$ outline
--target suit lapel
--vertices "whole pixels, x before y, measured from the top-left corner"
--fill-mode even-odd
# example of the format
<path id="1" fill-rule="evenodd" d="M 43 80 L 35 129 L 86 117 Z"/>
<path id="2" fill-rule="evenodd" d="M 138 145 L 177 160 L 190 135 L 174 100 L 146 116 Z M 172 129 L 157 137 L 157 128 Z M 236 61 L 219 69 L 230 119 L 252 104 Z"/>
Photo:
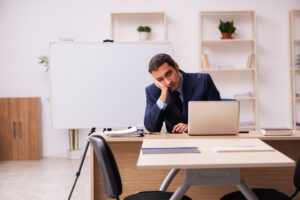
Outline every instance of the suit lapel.
<path id="1" fill-rule="evenodd" d="M 180 70 L 181 73 L 183 77 L 183 86 L 182 84 L 183 96 L 184 101 L 183 106 L 184 104 L 183 109 L 183 113 L 184 119 L 187 119 L 188 115 L 188 102 L 191 98 L 192 92 L 192 83 L 189 76 L 184 72 Z"/>

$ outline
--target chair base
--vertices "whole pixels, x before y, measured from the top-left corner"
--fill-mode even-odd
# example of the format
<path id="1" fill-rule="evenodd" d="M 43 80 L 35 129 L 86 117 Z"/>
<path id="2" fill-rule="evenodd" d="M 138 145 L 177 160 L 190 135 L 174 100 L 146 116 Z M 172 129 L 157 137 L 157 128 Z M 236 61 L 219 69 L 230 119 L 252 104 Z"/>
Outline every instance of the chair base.
<path id="1" fill-rule="evenodd" d="M 288 196 L 285 194 L 273 189 L 253 189 L 254 194 L 255 193 L 259 200 L 290 200 L 289 196 Z M 222 197 L 220 200 L 247 200 L 243 195 L 241 192 L 232 192 L 234 193 L 230 193 Z"/>

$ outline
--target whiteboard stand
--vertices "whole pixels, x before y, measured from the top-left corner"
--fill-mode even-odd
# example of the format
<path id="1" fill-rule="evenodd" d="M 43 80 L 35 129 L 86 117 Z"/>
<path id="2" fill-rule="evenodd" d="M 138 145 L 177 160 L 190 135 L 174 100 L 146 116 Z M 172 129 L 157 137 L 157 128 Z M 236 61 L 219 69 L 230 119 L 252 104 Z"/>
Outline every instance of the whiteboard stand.
<path id="1" fill-rule="evenodd" d="M 82 157 L 82 158 L 78 171 L 76 173 L 76 178 L 73 184 L 71 191 L 69 195 L 68 200 L 70 200 L 74 189 L 76 185 L 78 179 L 80 175 L 81 170 L 86 156 L 89 145 L 89 140 L 86 145 L 84 153 Z M 89 136 L 96 131 L 96 128 L 93 127 L 88 135 Z"/>

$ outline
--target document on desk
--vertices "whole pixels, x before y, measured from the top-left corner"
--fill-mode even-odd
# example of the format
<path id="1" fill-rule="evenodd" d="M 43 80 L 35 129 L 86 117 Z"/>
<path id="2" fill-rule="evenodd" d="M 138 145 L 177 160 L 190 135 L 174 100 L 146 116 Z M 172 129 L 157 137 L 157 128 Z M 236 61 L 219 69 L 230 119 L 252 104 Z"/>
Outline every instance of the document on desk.
<path id="1" fill-rule="evenodd" d="M 104 131 L 104 135 L 105 134 L 109 137 L 137 137 L 141 136 L 136 127 L 132 127 L 132 128 L 120 130 L 112 131 Z"/>
<path id="2" fill-rule="evenodd" d="M 156 148 L 141 148 L 142 153 L 145 154 L 170 154 L 187 153 L 201 153 L 198 147 L 160 147 Z"/>
<path id="3" fill-rule="evenodd" d="M 264 146 L 265 147 L 255 146 L 231 146 L 229 147 L 212 147 L 213 151 L 218 152 L 262 152 L 271 151 L 275 151 L 272 147 Z"/>

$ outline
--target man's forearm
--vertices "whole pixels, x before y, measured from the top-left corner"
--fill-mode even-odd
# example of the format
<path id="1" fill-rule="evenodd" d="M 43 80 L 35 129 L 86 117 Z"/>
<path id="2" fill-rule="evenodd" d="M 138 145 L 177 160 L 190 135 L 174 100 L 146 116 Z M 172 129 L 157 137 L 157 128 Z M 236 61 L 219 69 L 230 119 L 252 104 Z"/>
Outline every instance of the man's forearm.
<path id="1" fill-rule="evenodd" d="M 144 124 L 147 130 L 151 132 L 160 132 L 161 128 L 163 124 L 163 115 L 162 110 L 156 105 L 152 105 L 154 106 L 148 106 L 146 107 L 146 111 L 144 120 Z"/>

